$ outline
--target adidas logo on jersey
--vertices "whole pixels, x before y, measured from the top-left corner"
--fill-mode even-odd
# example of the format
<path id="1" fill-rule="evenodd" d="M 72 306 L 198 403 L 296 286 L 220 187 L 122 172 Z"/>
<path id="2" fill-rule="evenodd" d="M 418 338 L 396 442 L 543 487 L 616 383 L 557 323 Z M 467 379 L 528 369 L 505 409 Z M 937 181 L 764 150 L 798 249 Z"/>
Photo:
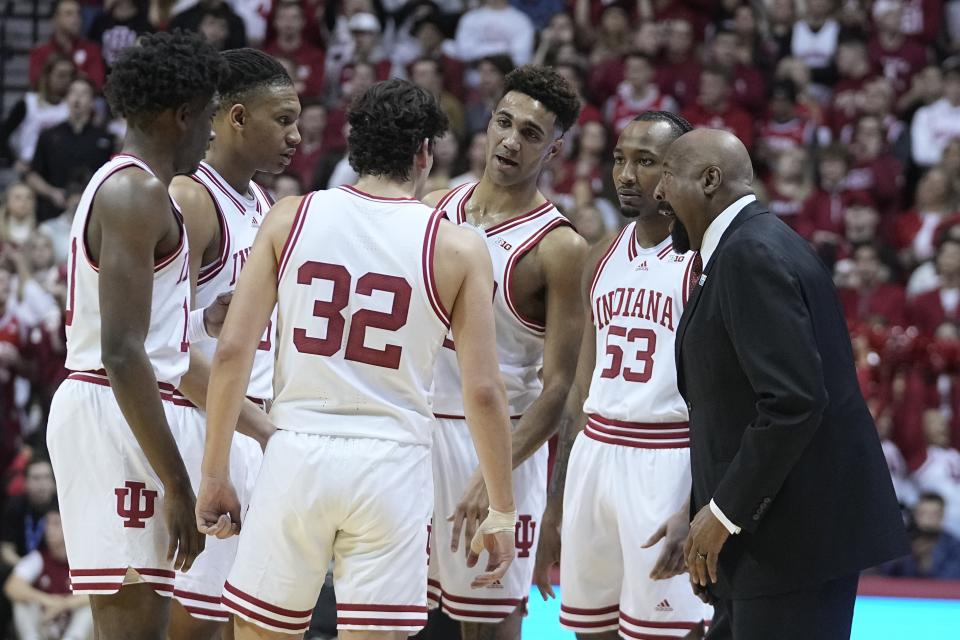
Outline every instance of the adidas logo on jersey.
<path id="1" fill-rule="evenodd" d="M 655 608 L 656 611 L 667 612 L 672 612 L 673 608 L 670 605 L 668 600 L 664 598 Z"/>
<path id="2" fill-rule="evenodd" d="M 638 270 L 644 270 L 644 271 L 648 270 L 647 261 L 645 260 L 635 269 Z"/>

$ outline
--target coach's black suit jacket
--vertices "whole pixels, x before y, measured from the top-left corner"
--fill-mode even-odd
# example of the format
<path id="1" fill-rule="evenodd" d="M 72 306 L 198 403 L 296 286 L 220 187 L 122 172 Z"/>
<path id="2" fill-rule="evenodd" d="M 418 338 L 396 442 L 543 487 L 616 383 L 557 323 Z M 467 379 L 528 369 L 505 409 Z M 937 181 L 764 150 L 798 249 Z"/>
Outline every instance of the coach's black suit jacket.
<path id="1" fill-rule="evenodd" d="M 682 316 L 676 343 L 679 388 L 690 410 L 692 489 L 691 512 L 695 513 L 713 498 L 724 514 L 743 531 L 729 538 L 719 556 L 719 581 L 712 591 L 721 598 L 745 598 L 791 592 L 830 580 L 908 553 L 906 535 L 876 431 L 857 384 L 849 335 L 830 274 L 807 243 L 756 201 L 742 210 L 724 234 Z"/>

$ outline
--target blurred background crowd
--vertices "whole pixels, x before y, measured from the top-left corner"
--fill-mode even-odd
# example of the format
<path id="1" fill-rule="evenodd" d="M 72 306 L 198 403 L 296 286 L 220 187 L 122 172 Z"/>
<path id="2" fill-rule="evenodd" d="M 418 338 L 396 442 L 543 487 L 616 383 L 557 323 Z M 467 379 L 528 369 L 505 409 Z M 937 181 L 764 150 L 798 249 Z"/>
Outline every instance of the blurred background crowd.
<path id="1" fill-rule="evenodd" d="M 430 190 L 478 179 L 484 169 L 486 124 L 510 69 L 529 62 L 552 65 L 579 89 L 585 107 L 563 151 L 544 174 L 541 188 L 592 242 L 623 224 L 610 176 L 612 145 L 627 122 L 646 109 L 678 111 L 695 125 L 729 129 L 743 139 L 754 157 L 757 191 L 775 213 L 811 243 L 834 274 L 848 321 L 862 387 L 877 423 L 891 473 L 914 539 L 912 556 L 878 570 L 897 576 L 960 578 L 960 65 L 960 0 L 0 0 L 0 463 L 0 572 L 6 595 L 33 627 L 19 630 L 20 638 L 85 637 L 85 609 L 68 594 L 52 473 L 44 458 L 45 422 L 51 396 L 65 375 L 63 316 L 68 235 L 74 210 L 89 176 L 116 151 L 126 126 L 110 113 L 101 92 L 116 56 L 144 33 L 178 28 L 197 31 L 218 48 L 260 47 L 281 61 L 294 79 L 303 104 L 298 153 L 285 175 L 261 177 L 279 197 L 350 183 L 356 178 L 345 157 L 346 108 L 352 98 L 378 80 L 403 76 L 436 95 L 449 117 L 452 130 L 437 145 Z"/>

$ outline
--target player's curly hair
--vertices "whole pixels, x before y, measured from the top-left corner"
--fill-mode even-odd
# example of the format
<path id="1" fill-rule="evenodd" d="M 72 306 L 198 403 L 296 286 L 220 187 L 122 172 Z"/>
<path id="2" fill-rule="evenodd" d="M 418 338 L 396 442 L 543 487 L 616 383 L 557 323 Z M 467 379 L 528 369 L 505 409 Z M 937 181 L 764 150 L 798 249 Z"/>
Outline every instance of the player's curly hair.
<path id="1" fill-rule="evenodd" d="M 660 122 L 664 122 L 671 126 L 675 134 L 676 138 L 695 129 L 686 119 L 679 115 L 668 111 L 645 111 L 634 118 L 634 121 Z"/>
<path id="2" fill-rule="evenodd" d="M 429 139 L 432 146 L 435 139 L 443 135 L 448 130 L 448 119 L 434 96 L 405 80 L 393 79 L 375 84 L 353 101 L 348 113 L 349 130 L 348 141 L 349 164 L 360 175 L 382 176 L 404 181 L 409 180 L 413 159 L 424 139 Z"/>
<path id="3" fill-rule="evenodd" d="M 178 31 L 171 33 L 160 33 L 143 36 L 137 44 L 126 49 L 113 67 L 105 88 L 105 93 L 113 112 L 124 117 L 135 126 L 141 126 L 163 111 L 213 96 L 226 70 L 226 63 L 219 53 L 196 34 Z"/>
<path id="4" fill-rule="evenodd" d="M 289 86 L 293 86 L 293 82 L 282 64 L 271 56 L 259 50 L 250 47 L 224 51 L 221 55 L 227 64 L 227 69 L 218 86 L 222 108 L 228 108 L 247 99 L 251 93 L 264 88 Z"/>
<path id="5" fill-rule="evenodd" d="M 505 78 L 503 96 L 512 91 L 526 95 L 542 103 L 556 118 L 557 123 L 564 134 L 577 120 L 581 107 L 580 100 L 574 88 L 552 68 L 534 65 L 525 65 L 510 72 Z"/>

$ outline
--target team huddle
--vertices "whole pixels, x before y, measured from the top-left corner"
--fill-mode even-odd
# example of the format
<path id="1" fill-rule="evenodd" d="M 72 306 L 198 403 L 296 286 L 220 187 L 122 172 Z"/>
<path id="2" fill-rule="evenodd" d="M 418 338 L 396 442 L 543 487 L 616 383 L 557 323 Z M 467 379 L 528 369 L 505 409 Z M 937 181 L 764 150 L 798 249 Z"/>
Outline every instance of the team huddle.
<path id="1" fill-rule="evenodd" d="M 677 325 L 702 269 L 695 255 L 672 243 L 670 206 L 654 197 L 668 146 L 692 127 L 670 112 L 647 112 L 628 124 L 615 144 L 613 177 L 627 225 L 618 235 L 591 247 L 537 188 L 541 170 L 559 154 L 581 108 L 575 91 L 552 69 L 527 65 L 510 73 L 487 130 L 487 165 L 479 182 L 425 194 L 436 139 L 447 130 L 447 119 L 433 96 L 401 79 L 377 83 L 354 101 L 348 116 L 349 162 L 359 176 L 357 184 L 274 201 L 253 179 L 256 172 L 281 173 L 297 149 L 300 105 L 292 81 L 278 62 L 251 48 L 218 53 L 194 36 L 158 34 L 129 49 L 116 64 L 106 89 L 112 108 L 129 122 L 123 150 L 95 174 L 84 192 L 71 230 L 66 314 L 69 376 L 53 398 L 48 432 L 74 593 L 90 595 L 98 638 L 283 638 L 305 633 L 332 560 L 340 638 L 400 639 L 421 631 L 435 607 L 461 623 L 462 638 L 518 638 L 531 583 L 550 596 L 552 567 L 560 561 L 561 624 L 584 638 L 700 638 L 712 610 L 692 592 L 681 550 L 689 523 L 690 471 L 688 409 L 678 391 L 674 349 Z M 547 477 L 547 441 L 560 430 L 552 480 Z"/>

